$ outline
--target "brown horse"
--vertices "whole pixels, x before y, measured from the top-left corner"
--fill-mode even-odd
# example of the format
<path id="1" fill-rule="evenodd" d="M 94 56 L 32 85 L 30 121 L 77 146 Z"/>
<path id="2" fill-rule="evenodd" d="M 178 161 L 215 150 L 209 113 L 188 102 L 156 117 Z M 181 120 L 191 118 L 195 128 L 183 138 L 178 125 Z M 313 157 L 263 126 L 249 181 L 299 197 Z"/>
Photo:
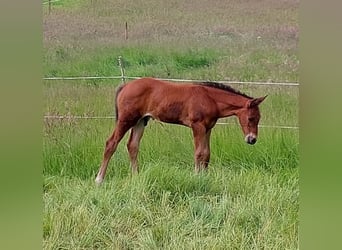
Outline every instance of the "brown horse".
<path id="1" fill-rule="evenodd" d="M 245 141 L 249 144 L 255 144 L 257 138 L 260 115 L 258 105 L 267 97 L 253 98 L 248 96 L 226 85 L 210 82 L 186 84 L 179 84 L 166 82 L 151 78 L 144 78 L 135 80 L 120 86 L 116 93 L 116 127 L 113 133 L 106 143 L 103 161 L 96 178 L 96 183 L 100 184 L 104 178 L 109 161 L 116 149 L 118 144 L 129 129 L 131 129 L 130 135 L 127 146 L 133 173 L 138 173 L 137 157 L 139 146 L 144 130 L 150 118 L 159 120 L 163 122 L 183 125 L 192 129 L 194 140 L 195 151 L 194 155 L 195 161 L 195 171 L 198 172 L 203 169 L 207 169 L 210 157 L 210 138 L 211 130 L 214 126 L 219 118 L 237 115 L 245 137 Z"/>

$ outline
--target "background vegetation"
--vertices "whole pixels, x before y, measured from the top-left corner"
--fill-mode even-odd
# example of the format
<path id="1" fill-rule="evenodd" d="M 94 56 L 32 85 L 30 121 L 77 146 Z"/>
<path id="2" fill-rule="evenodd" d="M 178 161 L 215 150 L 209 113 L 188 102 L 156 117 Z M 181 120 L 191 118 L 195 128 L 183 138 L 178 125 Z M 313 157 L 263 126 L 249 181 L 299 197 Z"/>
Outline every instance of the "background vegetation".
<path id="1" fill-rule="evenodd" d="M 69 118 L 60 120 L 44 119 L 43 155 L 44 167 L 44 226 L 43 249 L 254 249 L 298 249 L 298 130 L 260 127 L 259 142 L 254 146 L 246 145 L 235 118 L 226 119 L 231 125 L 217 125 L 212 134 L 212 158 L 208 174 L 193 175 L 193 148 L 191 131 L 185 127 L 150 122 L 143 138 L 139 157 L 141 168 L 139 176 L 131 176 L 124 138 L 110 164 L 104 185 L 100 187 L 94 186 L 94 178 L 100 164 L 105 141 L 113 129 L 113 119 L 93 119 L 81 120 Z M 44 41 L 43 66 L 44 76 L 87 76 L 120 75 L 116 58 L 123 55 L 127 75 L 214 80 L 263 81 L 298 81 L 298 1 L 222 1 L 139 1 L 61 1 L 55 3 L 50 14 L 45 5 L 43 9 Z M 115 80 L 89 80 L 85 81 L 43 81 L 44 115 L 67 115 L 106 116 L 114 114 L 114 91 L 119 82 Z M 298 126 L 298 89 L 294 87 L 281 87 L 233 85 L 251 96 L 270 95 L 261 108 L 262 115 L 261 124 Z M 128 21 L 128 41 L 124 35 L 124 24 Z"/>

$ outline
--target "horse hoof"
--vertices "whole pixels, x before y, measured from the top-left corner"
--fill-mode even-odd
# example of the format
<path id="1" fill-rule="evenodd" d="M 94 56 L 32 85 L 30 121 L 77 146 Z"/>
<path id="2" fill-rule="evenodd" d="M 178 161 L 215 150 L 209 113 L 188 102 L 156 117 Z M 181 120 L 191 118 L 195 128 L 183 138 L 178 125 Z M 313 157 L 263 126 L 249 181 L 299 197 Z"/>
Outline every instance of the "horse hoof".
<path id="1" fill-rule="evenodd" d="M 103 179 L 99 177 L 96 177 L 95 182 L 98 186 L 103 182 Z"/>

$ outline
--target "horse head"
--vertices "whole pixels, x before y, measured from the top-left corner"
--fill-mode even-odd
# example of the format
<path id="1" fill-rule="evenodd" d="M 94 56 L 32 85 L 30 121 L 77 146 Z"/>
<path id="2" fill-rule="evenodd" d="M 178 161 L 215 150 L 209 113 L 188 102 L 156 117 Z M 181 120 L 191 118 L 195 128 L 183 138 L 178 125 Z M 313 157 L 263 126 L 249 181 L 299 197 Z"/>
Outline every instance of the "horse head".
<path id="1" fill-rule="evenodd" d="M 259 104 L 264 101 L 264 99 L 268 96 L 266 96 L 258 98 L 250 99 L 246 102 L 245 106 L 240 109 L 237 113 L 238 118 L 242 129 L 245 136 L 245 140 L 247 143 L 252 145 L 256 143 L 258 134 L 258 125 L 260 118 Z"/>

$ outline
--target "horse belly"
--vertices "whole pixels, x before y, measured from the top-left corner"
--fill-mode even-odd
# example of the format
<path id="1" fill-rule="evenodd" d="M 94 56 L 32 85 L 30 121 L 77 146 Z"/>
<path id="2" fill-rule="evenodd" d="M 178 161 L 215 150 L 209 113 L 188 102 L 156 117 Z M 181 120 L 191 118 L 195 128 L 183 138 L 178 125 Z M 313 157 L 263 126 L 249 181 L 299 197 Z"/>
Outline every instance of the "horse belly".
<path id="1" fill-rule="evenodd" d="M 156 114 L 154 114 L 156 119 L 157 119 L 163 122 L 177 124 L 183 124 L 184 118 L 184 106 L 182 102 L 174 102 L 159 108 Z"/>

